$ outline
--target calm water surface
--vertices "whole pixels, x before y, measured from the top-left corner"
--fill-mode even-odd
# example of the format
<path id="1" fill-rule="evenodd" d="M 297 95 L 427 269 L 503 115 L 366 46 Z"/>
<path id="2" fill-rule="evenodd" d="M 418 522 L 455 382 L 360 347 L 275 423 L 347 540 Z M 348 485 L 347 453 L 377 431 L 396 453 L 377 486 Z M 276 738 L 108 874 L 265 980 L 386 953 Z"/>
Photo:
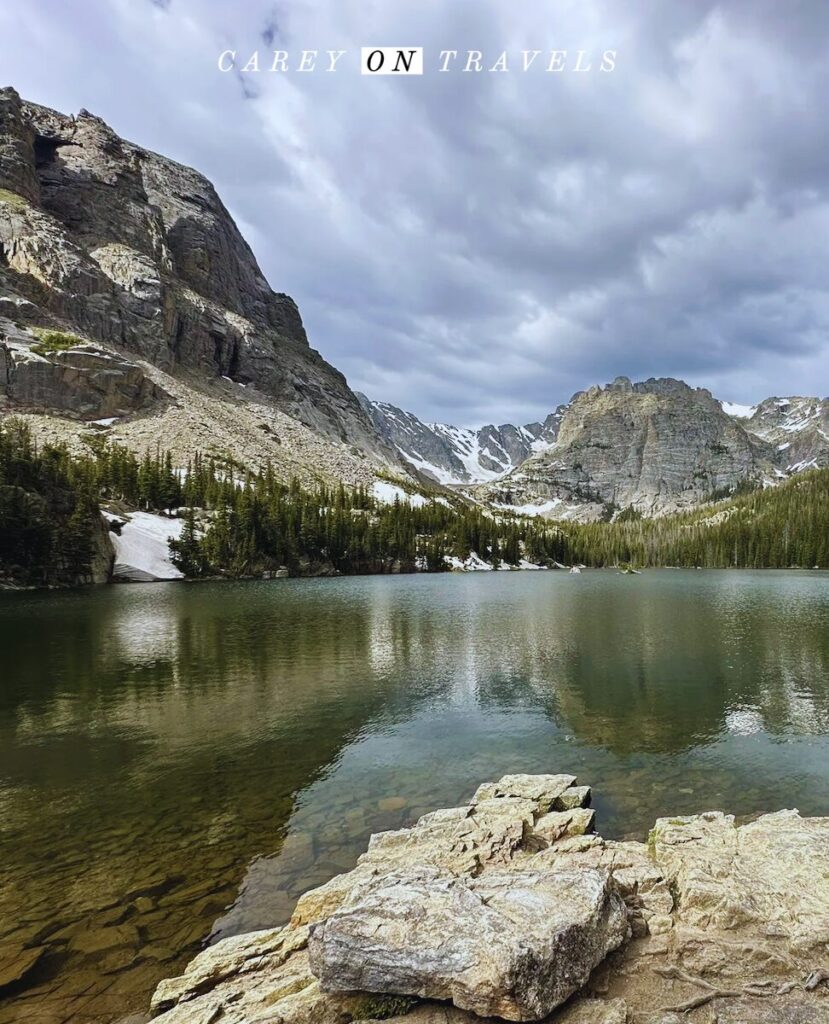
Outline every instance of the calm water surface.
<path id="1" fill-rule="evenodd" d="M 690 572 L 662 570 L 631 578 L 609 572 L 517 573 L 100 588 L 68 593 L 0 596 L 0 978 L 28 947 L 44 950 L 24 980 L 0 992 L 0 1024 L 138 1021 L 156 981 L 177 971 L 205 939 L 285 922 L 299 893 L 352 866 L 371 831 L 402 826 L 428 810 L 462 802 L 480 782 L 507 772 L 573 772 L 592 786 L 603 834 L 643 837 L 656 816 L 720 808 L 742 815 L 793 805 L 810 814 L 829 814 L 829 573 Z"/>

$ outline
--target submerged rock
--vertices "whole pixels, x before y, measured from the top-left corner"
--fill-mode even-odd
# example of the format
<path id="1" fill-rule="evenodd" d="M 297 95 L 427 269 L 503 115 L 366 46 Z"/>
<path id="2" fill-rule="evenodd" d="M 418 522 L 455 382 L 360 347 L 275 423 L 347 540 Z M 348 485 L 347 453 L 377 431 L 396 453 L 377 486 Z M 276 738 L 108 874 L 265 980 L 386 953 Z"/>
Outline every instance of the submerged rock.
<path id="1" fill-rule="evenodd" d="M 45 947 L 39 946 L 24 948 L 11 948 L 0 946 L 0 990 L 16 984 L 22 980 L 39 962 L 45 951 Z"/>

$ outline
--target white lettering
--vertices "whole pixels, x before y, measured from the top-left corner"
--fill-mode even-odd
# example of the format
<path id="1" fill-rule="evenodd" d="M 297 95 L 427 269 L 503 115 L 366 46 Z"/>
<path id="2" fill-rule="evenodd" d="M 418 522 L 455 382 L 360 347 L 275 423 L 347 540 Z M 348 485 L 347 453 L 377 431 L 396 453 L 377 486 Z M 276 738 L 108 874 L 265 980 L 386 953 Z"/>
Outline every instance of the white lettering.
<path id="1" fill-rule="evenodd" d="M 298 68 L 298 72 L 311 72 L 315 70 L 316 59 L 318 52 L 317 50 L 302 50 L 300 61 Z"/>
<path id="2" fill-rule="evenodd" d="M 523 69 L 526 73 L 530 68 L 537 57 L 541 54 L 541 50 L 535 50 L 531 51 L 527 50 L 522 50 L 523 62 Z"/>
<path id="3" fill-rule="evenodd" d="M 491 72 L 506 72 L 509 70 L 507 64 L 507 52 L 503 51 L 493 66 L 488 70 Z"/>
<path id="4" fill-rule="evenodd" d="M 443 50 L 440 54 L 442 62 L 440 69 L 441 72 L 449 72 L 449 63 L 450 59 L 454 60 L 458 54 L 458 50 Z"/>
<path id="5" fill-rule="evenodd" d="M 556 50 L 551 52 L 551 56 L 547 71 L 550 72 L 562 71 L 564 69 L 564 65 L 567 55 L 567 50 Z"/>
<path id="6" fill-rule="evenodd" d="M 235 58 L 236 58 L 236 51 L 226 50 L 220 54 L 218 61 L 218 69 L 222 72 L 228 72 L 233 70 Z M 230 62 L 226 67 L 224 62 L 227 57 L 231 58 Z"/>

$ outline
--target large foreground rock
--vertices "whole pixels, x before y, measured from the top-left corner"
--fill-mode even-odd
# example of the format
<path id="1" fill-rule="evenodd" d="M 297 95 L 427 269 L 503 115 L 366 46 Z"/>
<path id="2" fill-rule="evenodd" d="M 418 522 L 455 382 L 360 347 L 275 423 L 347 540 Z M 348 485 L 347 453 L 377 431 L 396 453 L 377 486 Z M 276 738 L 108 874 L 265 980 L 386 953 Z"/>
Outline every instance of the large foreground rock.
<path id="1" fill-rule="evenodd" d="M 201 953 L 181 976 L 160 984 L 152 1004 L 159 1024 L 361 1024 L 382 1020 L 400 1024 L 481 1024 L 522 1013 L 532 1004 L 541 1013 L 539 995 L 579 986 L 573 996 L 549 1013 L 547 1024 L 829 1024 L 829 988 L 822 973 L 829 965 L 829 819 L 802 819 L 794 810 L 767 815 L 743 826 L 719 812 L 660 820 L 646 842 L 616 842 L 558 827 L 558 816 L 578 809 L 590 796 L 571 776 L 509 776 L 479 788 L 469 804 L 424 815 L 410 828 L 374 836 L 355 869 L 302 896 L 287 928 L 229 938 Z M 573 880 L 565 898 L 582 901 L 584 922 L 606 893 L 608 947 L 621 897 L 633 938 L 602 959 L 588 976 L 591 953 L 571 944 L 565 952 L 577 975 L 556 982 L 556 950 L 550 951 L 564 905 L 557 884 L 566 876 Z M 374 991 L 331 992 L 334 964 L 347 985 L 373 986 Z M 420 994 L 438 992 L 437 979 L 445 986 L 440 1002 Z M 393 975 L 397 991 L 378 991 Z M 582 936 L 603 933 L 583 926 Z"/>
<path id="2" fill-rule="evenodd" d="M 629 931 L 624 905 L 612 886 L 609 873 L 593 869 L 578 871 L 532 870 L 490 871 L 475 879 L 459 878 L 431 867 L 393 873 L 357 888 L 339 910 L 312 930 L 309 944 L 310 964 L 325 991 L 362 991 L 410 995 L 447 1001 L 482 1016 L 494 1015 L 510 1020 L 538 1020 L 548 1015 L 586 982 L 593 968 L 624 941 Z"/>

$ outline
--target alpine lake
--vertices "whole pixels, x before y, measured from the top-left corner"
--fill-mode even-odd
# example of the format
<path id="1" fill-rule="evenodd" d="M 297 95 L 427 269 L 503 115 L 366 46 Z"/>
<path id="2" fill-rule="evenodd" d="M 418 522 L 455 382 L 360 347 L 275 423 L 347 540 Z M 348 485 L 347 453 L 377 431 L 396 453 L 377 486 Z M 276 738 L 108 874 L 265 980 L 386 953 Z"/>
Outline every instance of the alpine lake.
<path id="1" fill-rule="evenodd" d="M 643 838 L 657 817 L 719 808 L 742 817 L 790 806 L 811 815 L 829 815 L 829 573 L 653 570 L 636 577 L 608 571 L 516 572 L 98 587 L 74 591 L 0 594 L 0 1024 L 144 1022 L 155 983 L 178 972 L 206 941 L 287 922 L 298 894 L 353 866 L 372 832 L 402 827 L 428 811 L 464 802 L 481 782 L 509 772 L 571 772 L 593 787 L 598 829 L 606 836 Z"/>

